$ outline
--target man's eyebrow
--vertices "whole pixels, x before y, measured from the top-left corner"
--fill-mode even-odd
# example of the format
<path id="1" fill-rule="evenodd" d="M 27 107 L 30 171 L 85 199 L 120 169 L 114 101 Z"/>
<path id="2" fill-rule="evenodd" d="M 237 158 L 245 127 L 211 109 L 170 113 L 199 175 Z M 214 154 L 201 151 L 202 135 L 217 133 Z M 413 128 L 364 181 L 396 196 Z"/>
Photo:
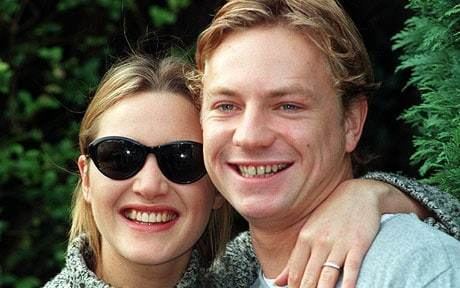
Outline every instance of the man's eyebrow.
<path id="1" fill-rule="evenodd" d="M 314 94 L 312 89 L 304 85 L 298 84 L 291 85 L 287 85 L 275 87 L 269 89 L 268 93 L 271 97 L 275 98 L 292 95 L 296 95 L 303 96 L 307 98 L 312 98 Z M 228 87 L 219 85 L 209 89 L 204 93 L 204 97 L 221 96 L 226 96 L 233 97 L 238 96 L 239 92 L 235 90 Z"/>
<path id="2" fill-rule="evenodd" d="M 270 91 L 270 95 L 273 97 L 279 97 L 291 95 L 297 95 L 304 96 L 308 98 L 313 97 L 314 94 L 312 89 L 311 89 L 304 85 L 297 84 L 293 84 L 293 85 L 280 86 Z"/>
<path id="3" fill-rule="evenodd" d="M 219 95 L 222 96 L 236 96 L 238 93 L 235 91 L 227 87 L 223 86 L 215 86 L 205 91 L 204 96 L 207 97 Z"/>

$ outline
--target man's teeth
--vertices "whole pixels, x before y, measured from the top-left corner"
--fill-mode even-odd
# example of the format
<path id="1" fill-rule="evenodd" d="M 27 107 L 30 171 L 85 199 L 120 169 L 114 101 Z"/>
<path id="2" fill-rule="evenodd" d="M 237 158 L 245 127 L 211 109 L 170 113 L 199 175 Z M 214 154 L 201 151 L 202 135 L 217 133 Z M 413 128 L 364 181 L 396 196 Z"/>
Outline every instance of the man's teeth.
<path id="1" fill-rule="evenodd" d="M 175 219 L 177 217 L 175 213 L 169 212 L 163 212 L 159 213 L 151 212 L 136 211 L 136 210 L 131 209 L 127 211 L 126 210 L 125 215 L 128 219 L 140 222 L 149 223 L 163 223 L 168 222 Z"/>
<path id="2" fill-rule="evenodd" d="M 249 166 L 240 165 L 238 166 L 240 173 L 243 177 L 248 177 L 265 176 L 274 174 L 284 169 L 289 165 L 285 164 L 274 164 L 272 165 L 261 165 L 257 166 L 247 165 Z"/>

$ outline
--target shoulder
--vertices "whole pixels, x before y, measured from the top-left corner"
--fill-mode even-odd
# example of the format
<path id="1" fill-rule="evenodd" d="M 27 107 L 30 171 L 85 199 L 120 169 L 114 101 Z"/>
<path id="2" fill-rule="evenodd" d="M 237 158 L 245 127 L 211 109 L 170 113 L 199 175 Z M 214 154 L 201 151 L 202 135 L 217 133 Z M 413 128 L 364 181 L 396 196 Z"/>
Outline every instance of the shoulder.
<path id="1" fill-rule="evenodd" d="M 235 270 L 238 267 L 243 267 L 240 265 L 249 266 L 258 265 L 256 257 L 252 246 L 252 242 L 250 234 L 248 231 L 245 231 L 240 234 L 230 241 L 226 246 L 224 253 L 217 259 L 216 263 L 221 263 L 223 262 L 227 264 L 235 264 Z"/>
<path id="2" fill-rule="evenodd" d="M 381 227 L 373 244 L 378 248 L 386 248 L 393 247 L 393 254 L 409 254 L 410 252 L 419 251 L 423 254 L 431 254 L 434 250 L 438 256 L 437 258 L 444 259 L 449 262 L 455 263 L 459 260 L 452 258 L 452 253 L 459 253 L 460 246 L 460 242 L 447 234 L 436 229 L 422 222 L 414 214 L 394 214 L 382 218 Z"/>
<path id="3" fill-rule="evenodd" d="M 441 190 L 434 186 L 428 185 L 414 179 L 405 177 L 399 174 L 379 172 L 371 172 L 363 176 L 364 179 L 370 179 L 382 181 L 396 187 L 402 192 L 408 195 L 412 198 L 417 201 L 434 214 L 436 218 L 429 217 L 423 221 L 438 229 L 447 232 L 451 235 L 460 240 L 460 201 L 451 194 Z"/>
<path id="4" fill-rule="evenodd" d="M 61 287 L 66 288 L 73 287 L 72 281 L 70 276 L 66 269 L 64 268 L 61 272 L 52 279 L 45 284 L 44 287 L 45 288 L 56 288 Z"/>
<path id="5" fill-rule="evenodd" d="M 175 286 L 176 288 L 195 287 L 206 287 L 212 285 L 208 285 L 206 277 L 206 269 L 204 260 L 198 249 L 193 249 L 191 257 L 187 268 L 179 282 Z"/>
<path id="6" fill-rule="evenodd" d="M 416 216 L 408 214 L 396 214 L 382 220 L 381 228 L 370 248 L 363 262 L 359 283 L 380 283 L 378 287 L 391 287 L 395 285 L 399 287 L 420 287 L 443 275 L 452 273 L 460 275 L 460 242 L 450 236 L 427 225 L 419 220 Z M 448 281 L 459 281 L 458 275 L 455 280 L 452 279 Z M 368 287 L 364 285 L 360 287 Z"/>
<path id="7" fill-rule="evenodd" d="M 90 266 L 88 262 L 90 262 L 92 253 L 89 248 L 86 237 L 83 234 L 72 241 L 68 247 L 65 266 L 58 275 L 45 284 L 44 288 L 55 288 L 59 287 L 68 288 L 73 287 L 77 288 L 84 287 L 91 287 L 106 288 L 111 286 L 97 277 L 93 271 L 88 267 Z"/>
<path id="8" fill-rule="evenodd" d="M 253 282 L 257 279 L 257 272 L 260 267 L 252 247 L 250 232 L 244 232 L 240 234 L 227 244 L 226 248 L 223 254 L 216 259 L 209 271 L 209 277 L 213 283 L 212 284 L 213 287 L 250 287 Z"/>

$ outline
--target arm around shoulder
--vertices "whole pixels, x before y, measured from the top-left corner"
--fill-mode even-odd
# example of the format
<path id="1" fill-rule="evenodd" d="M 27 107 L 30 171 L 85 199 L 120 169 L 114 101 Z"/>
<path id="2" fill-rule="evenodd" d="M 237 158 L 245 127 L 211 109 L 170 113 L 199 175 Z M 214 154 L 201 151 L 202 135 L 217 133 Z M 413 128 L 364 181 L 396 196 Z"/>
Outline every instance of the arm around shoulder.
<path id="1" fill-rule="evenodd" d="M 408 178 L 398 174 L 378 172 L 372 172 L 363 176 L 364 179 L 378 180 L 389 184 L 395 187 L 429 211 L 432 216 L 424 219 L 425 222 L 449 234 L 459 240 L 460 240 L 460 201 L 450 194 L 440 190 L 433 186 L 423 184 L 413 179 Z"/>

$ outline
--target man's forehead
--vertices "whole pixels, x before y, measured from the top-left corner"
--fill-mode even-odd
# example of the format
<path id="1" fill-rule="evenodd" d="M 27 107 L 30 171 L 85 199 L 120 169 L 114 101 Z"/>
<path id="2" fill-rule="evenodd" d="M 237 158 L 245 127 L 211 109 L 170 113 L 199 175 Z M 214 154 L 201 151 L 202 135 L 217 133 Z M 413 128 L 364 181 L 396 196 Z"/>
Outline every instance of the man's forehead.
<path id="1" fill-rule="evenodd" d="M 206 73 L 211 63 L 216 66 L 223 64 L 228 66 L 224 69 L 235 69 L 245 65 L 253 65 L 255 60 L 260 60 L 258 64 L 260 65 L 277 63 L 288 55 L 292 55 L 293 64 L 310 59 L 310 61 L 325 60 L 325 56 L 321 50 L 306 31 L 298 31 L 291 28 L 279 25 L 273 26 L 262 26 L 252 27 L 244 30 L 232 31 L 222 38 L 221 40 L 204 59 L 203 72 Z M 317 64 L 327 64 L 327 61 L 322 62 Z M 271 49 L 274 45 L 275 49 Z"/>
<path id="2" fill-rule="evenodd" d="M 238 40 L 236 44 L 240 44 L 243 42 L 247 42 L 248 38 L 250 39 L 255 37 L 255 35 L 262 31 L 269 32 L 268 34 L 272 34 L 273 30 L 274 31 L 284 30 L 284 37 L 291 38 L 296 35 L 303 39 L 307 42 L 309 42 L 308 47 L 312 44 L 319 50 L 323 50 L 317 46 L 317 36 L 315 32 L 308 28 L 302 27 L 303 28 L 295 27 L 282 23 L 274 23 L 270 24 L 263 24 L 250 27 L 244 27 L 233 30 L 227 31 L 218 37 L 215 43 L 214 42 L 204 55 L 203 53 L 204 58 L 202 58 L 202 69 L 206 66 L 210 58 L 212 58 L 216 51 L 229 47 L 228 43 L 230 39 L 246 34 L 253 34 L 245 40 Z M 231 43 L 234 47 L 235 42 Z"/>

